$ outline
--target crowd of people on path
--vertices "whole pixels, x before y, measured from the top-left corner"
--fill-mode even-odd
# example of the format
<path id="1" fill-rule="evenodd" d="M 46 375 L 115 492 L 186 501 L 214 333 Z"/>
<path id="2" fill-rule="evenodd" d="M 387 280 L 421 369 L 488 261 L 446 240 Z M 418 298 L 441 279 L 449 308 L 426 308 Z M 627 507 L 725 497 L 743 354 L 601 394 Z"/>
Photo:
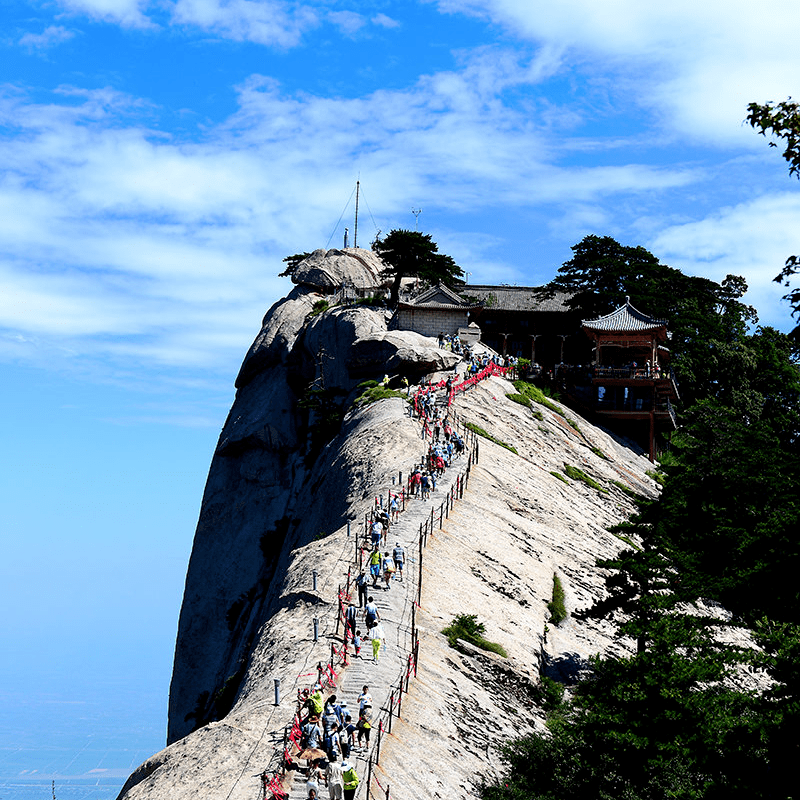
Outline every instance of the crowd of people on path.
<path id="1" fill-rule="evenodd" d="M 356 751 L 369 748 L 373 717 L 373 701 L 368 685 L 364 685 L 356 701 L 358 708 L 358 721 L 354 722 L 346 701 L 339 701 L 336 694 L 331 694 L 324 702 L 321 688 L 318 684 L 301 694 L 301 751 L 296 758 L 308 760 L 305 791 L 308 800 L 318 800 L 323 785 L 327 788 L 330 800 L 351 800 L 359 783 L 359 778 L 354 764 L 350 761 Z"/>
<path id="2" fill-rule="evenodd" d="M 339 701 L 335 693 L 323 700 L 322 685 L 318 682 L 311 688 L 299 692 L 300 751 L 295 758 L 307 761 L 306 797 L 310 800 L 318 800 L 323 786 L 327 789 L 330 800 L 352 800 L 360 781 L 354 763 L 355 751 L 369 747 L 373 719 L 372 698 L 368 685 L 364 685 L 356 701 L 358 708 L 355 722 L 346 701 Z M 380 613 L 371 590 L 389 590 L 393 581 L 402 581 L 407 553 L 399 540 L 391 550 L 387 543 L 392 525 L 399 520 L 400 499 L 396 493 L 389 493 L 387 506 L 374 509 L 368 532 L 371 551 L 368 560 L 368 573 L 362 570 L 355 580 L 358 604 L 351 600 L 344 613 L 344 651 L 352 641 L 355 658 L 360 658 L 366 641 L 370 642 L 373 663 L 377 663 L 386 647 L 386 637 Z M 447 415 L 436 402 L 435 388 L 431 387 L 418 396 L 420 414 L 428 424 L 425 431 L 431 436 L 428 452 L 422 462 L 414 468 L 409 479 L 409 495 L 427 500 L 436 488 L 437 479 L 465 449 L 464 441 L 454 430 Z"/>

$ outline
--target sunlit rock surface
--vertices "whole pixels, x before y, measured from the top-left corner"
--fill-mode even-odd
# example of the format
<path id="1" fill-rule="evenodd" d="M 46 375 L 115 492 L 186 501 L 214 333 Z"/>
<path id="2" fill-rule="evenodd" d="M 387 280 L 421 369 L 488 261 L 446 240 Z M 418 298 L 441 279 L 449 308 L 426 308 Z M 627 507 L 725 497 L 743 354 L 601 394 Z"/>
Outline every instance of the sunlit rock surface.
<path id="1" fill-rule="evenodd" d="M 270 310 L 241 370 L 236 397 L 212 461 L 187 577 L 170 696 L 168 747 L 137 769 L 121 794 L 128 798 L 254 798 L 259 792 L 258 772 L 276 764 L 285 725 L 292 719 L 296 689 L 307 684 L 317 662 L 327 660 L 335 630 L 337 589 L 345 581 L 356 550 L 345 523 L 357 530 L 375 497 L 384 494 L 424 455 L 426 444 L 403 399 L 393 398 L 347 412 L 338 436 L 310 458 L 307 418 L 297 403 L 310 386 L 336 387 L 349 404 L 364 377 L 382 378 L 384 372 L 451 369 L 455 357 L 436 348 L 434 340 L 412 335 L 387 347 L 386 314 L 368 308 L 338 307 L 310 317 L 317 294 L 300 285 Z M 571 616 L 557 628 L 546 623 L 554 572 L 566 588 L 568 612 L 586 606 L 599 594 L 603 576 L 594 561 L 617 552 L 624 544 L 606 529 L 629 514 L 632 502 L 613 481 L 644 495 L 656 494 L 646 458 L 565 409 L 566 418 L 540 406 L 541 418 L 505 397 L 514 387 L 495 377 L 459 397 L 454 412 L 516 449 L 517 453 L 483 439 L 467 492 L 424 551 L 422 601 L 416 619 L 422 631 L 419 673 L 404 703 L 403 719 L 382 748 L 381 771 L 399 797 L 472 797 L 475 781 L 498 770 L 497 745 L 542 723 L 530 691 L 542 669 L 571 676 L 591 654 L 614 646 L 605 624 L 576 623 Z M 388 653 L 379 666 L 357 663 L 342 674 L 342 691 L 355 706 L 349 687 L 368 676 L 376 694 L 389 685 L 404 655 L 418 564 L 415 544 L 419 520 L 426 518 L 430 505 L 414 500 L 393 533 L 406 544 L 410 559 L 408 580 L 380 597 L 387 618 Z M 459 613 L 474 613 L 486 625 L 488 638 L 505 646 L 509 659 L 452 650 L 439 631 Z M 579 467 L 608 489 L 605 494 L 581 482 L 554 477 L 567 463 Z M 311 620 L 320 619 L 320 642 L 311 642 Z M 282 681 L 281 704 L 274 706 L 274 679 Z M 317 592 L 312 589 L 311 570 L 318 571 Z"/>

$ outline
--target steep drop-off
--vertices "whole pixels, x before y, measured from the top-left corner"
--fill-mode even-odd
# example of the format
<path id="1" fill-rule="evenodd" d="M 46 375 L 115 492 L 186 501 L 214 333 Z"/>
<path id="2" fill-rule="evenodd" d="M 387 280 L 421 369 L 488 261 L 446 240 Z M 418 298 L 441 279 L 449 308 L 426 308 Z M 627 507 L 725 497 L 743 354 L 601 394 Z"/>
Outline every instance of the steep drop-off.
<path id="1" fill-rule="evenodd" d="M 320 294 L 301 284 L 270 310 L 237 379 L 238 392 L 211 465 L 190 563 L 180 621 L 170 699 L 168 747 L 148 760 L 132 776 L 121 795 L 130 798 L 255 798 L 259 792 L 258 773 L 274 762 L 284 727 L 292 718 L 295 688 L 306 684 L 310 667 L 326 659 L 335 628 L 337 587 L 345 580 L 354 552 L 345 523 L 362 520 L 371 503 L 422 458 L 427 446 L 403 399 L 387 399 L 363 408 L 350 407 L 359 381 L 388 373 L 407 375 L 413 383 L 427 373 L 454 367 L 456 356 L 437 349 L 433 340 L 404 332 L 387 332 L 385 312 L 357 306 L 336 307 L 311 316 Z M 567 620 L 558 627 L 546 626 L 554 572 L 566 586 L 568 611 L 588 605 L 599 592 L 603 577 L 594 562 L 623 546 L 606 528 L 630 512 L 630 500 L 619 484 L 641 494 L 655 494 L 646 459 L 566 409 L 562 415 L 539 406 L 541 418 L 505 397 L 514 387 L 494 377 L 457 399 L 455 412 L 516 449 L 516 453 L 483 439 L 467 492 L 425 551 L 422 601 L 416 620 L 422 629 L 419 674 L 407 697 L 403 721 L 385 745 L 380 766 L 403 797 L 469 797 L 477 778 L 497 770 L 496 745 L 537 725 L 539 716 L 530 691 L 542 670 L 572 674 L 591 653 L 607 649 L 612 643 L 604 626 Z M 507 648 L 508 660 L 462 654 L 448 647 L 440 629 L 459 613 L 474 613 L 486 624 L 488 637 Z M 313 422 L 300 403 L 311 388 L 323 389 L 348 409 L 337 435 L 317 453 Z M 563 476 L 564 464 L 580 467 L 606 491 Z M 389 619 L 390 643 L 401 648 L 405 622 Z M 273 679 L 280 679 L 284 693 L 278 707 L 273 702 Z M 320 619 L 321 641 L 311 641 L 311 617 Z M 412 530 L 400 520 L 397 536 L 411 537 Z M 319 572 L 317 591 L 312 591 L 311 569 Z"/>

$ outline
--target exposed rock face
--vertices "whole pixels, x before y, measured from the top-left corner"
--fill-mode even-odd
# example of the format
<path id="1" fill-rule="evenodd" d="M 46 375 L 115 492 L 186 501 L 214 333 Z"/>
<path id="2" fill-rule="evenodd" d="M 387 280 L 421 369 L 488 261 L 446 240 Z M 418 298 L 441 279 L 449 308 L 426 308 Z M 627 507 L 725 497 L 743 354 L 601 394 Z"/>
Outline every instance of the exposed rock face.
<path id="1" fill-rule="evenodd" d="M 316 250 L 297 267 L 292 275 L 292 280 L 295 284 L 306 286 L 318 291 L 329 293 L 340 288 L 344 282 L 360 290 L 372 290 L 384 285 L 385 281 L 381 276 L 381 272 L 386 266 L 372 251 L 359 248 Z"/>
<path id="2" fill-rule="evenodd" d="M 452 365 L 457 357 L 435 347 L 435 341 L 412 333 L 386 333 L 387 314 L 367 308 L 340 306 L 310 317 L 317 296 L 304 287 L 298 287 L 270 309 L 239 373 L 237 397 L 223 429 L 209 474 L 189 567 L 180 621 L 171 689 L 168 742 L 183 737 L 199 723 L 218 716 L 228 703 L 213 699 L 226 686 L 237 685 L 267 605 L 278 562 L 286 547 L 295 547 L 306 536 L 339 527 L 350 507 L 333 499 L 322 507 L 323 527 L 312 528 L 314 501 L 303 494 L 315 472 L 307 465 L 308 417 L 297 405 L 309 387 L 328 389 L 346 406 L 360 380 L 383 377 L 385 369 L 415 377 L 433 368 Z M 370 353 L 374 356 L 351 358 L 353 353 Z M 356 480 L 345 471 L 341 477 L 350 482 Z M 354 470 L 362 474 L 367 467 L 360 463 Z M 383 361 L 373 354 L 379 350 L 387 356 Z"/>
<path id="3" fill-rule="evenodd" d="M 368 507 L 424 454 L 426 445 L 403 400 L 391 399 L 347 412 L 339 434 L 312 459 L 308 457 L 308 417 L 297 403 L 309 386 L 336 389 L 348 403 L 359 380 L 394 372 L 413 375 L 452 367 L 455 357 L 415 334 L 386 331 L 386 315 L 366 308 L 338 307 L 309 318 L 318 295 L 303 285 L 271 308 L 239 374 L 237 396 L 219 440 L 209 474 L 186 582 L 170 696 L 168 747 L 136 770 L 122 794 L 127 798 L 253 798 L 259 789 L 252 776 L 273 763 L 284 726 L 291 720 L 295 689 L 308 683 L 314 664 L 327 659 L 336 621 L 336 595 L 353 561 L 354 543 L 345 526 L 349 519 L 358 525 Z M 417 620 L 422 629 L 419 675 L 404 703 L 404 720 L 382 751 L 381 766 L 404 797 L 473 797 L 475 778 L 496 770 L 496 744 L 538 724 L 528 688 L 538 680 L 540 667 L 568 672 L 592 653 L 612 646 L 603 625 L 568 621 L 544 634 L 554 572 L 566 583 L 568 610 L 586 606 L 603 582 L 594 560 L 614 554 L 623 544 L 605 529 L 630 511 L 630 500 L 611 483 L 616 480 L 645 495 L 656 492 L 646 459 L 566 410 L 581 432 L 544 407 L 542 421 L 504 396 L 514 388 L 502 379 L 491 379 L 457 399 L 457 413 L 517 449 L 518 455 L 483 439 L 468 491 L 425 551 L 422 601 Z M 458 613 L 476 613 L 487 625 L 487 637 L 506 646 L 509 659 L 453 651 L 439 632 Z M 387 607 L 390 657 L 399 657 L 407 639 L 411 603 L 396 613 Z M 568 463 L 579 467 L 609 488 L 608 494 L 551 475 Z M 429 507 L 415 500 L 397 527 L 397 536 L 413 544 L 417 515 L 426 516 Z M 273 705 L 273 682 L 278 677 L 284 690 L 280 706 Z M 320 618 L 321 641 L 311 642 L 311 617 Z M 409 581 L 415 580 L 415 550 L 409 546 Z M 311 569 L 319 574 L 318 591 L 311 591 Z"/>

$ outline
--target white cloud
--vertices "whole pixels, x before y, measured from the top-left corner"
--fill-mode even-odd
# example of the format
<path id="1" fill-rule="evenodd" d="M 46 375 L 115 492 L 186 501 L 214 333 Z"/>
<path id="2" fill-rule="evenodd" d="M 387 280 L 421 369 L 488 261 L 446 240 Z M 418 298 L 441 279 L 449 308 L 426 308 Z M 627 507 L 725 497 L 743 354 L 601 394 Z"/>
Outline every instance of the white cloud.
<path id="1" fill-rule="evenodd" d="M 60 4 L 68 11 L 75 14 L 84 14 L 93 19 L 121 24 L 123 27 L 146 28 L 154 25 L 145 13 L 150 4 L 150 0 L 60 0 Z"/>
<path id="2" fill-rule="evenodd" d="M 607 221 L 623 203 L 643 205 L 653 195 L 689 186 L 703 173 L 691 168 L 670 169 L 616 160 L 610 164 L 569 166 L 564 154 L 579 150 L 546 114 L 540 117 L 504 103 L 504 95 L 548 74 L 560 56 L 552 49 L 531 62 L 490 47 L 462 57 L 461 69 L 422 77 L 406 90 L 376 92 L 349 100 L 283 93 L 275 81 L 255 75 L 239 88 L 239 110 L 220 126 L 206 130 L 202 142 L 178 142 L 143 125 L 148 105 L 108 89 L 90 92 L 63 87 L 53 103 L 34 103 L 10 94 L 0 98 L 0 121 L 14 126 L 0 150 L 0 262 L 5 291 L 0 296 L 0 323 L 8 332 L 4 351 L 64 352 L 93 355 L 119 365 L 133 359 L 185 368 L 218 367 L 237 361 L 255 333 L 263 311 L 291 285 L 277 276 L 284 255 L 326 245 L 359 171 L 370 211 L 362 216 L 360 244 L 368 243 L 375 234 L 370 217 L 383 232 L 406 222 L 412 205 L 428 209 L 426 230 L 441 229 L 443 250 L 455 253 L 466 270 L 525 283 L 517 267 L 504 267 L 485 239 L 497 219 L 529 209 L 556 218 L 559 208 L 573 227 Z M 459 233 L 458 217 L 462 214 L 469 234 Z M 482 230 L 468 220 L 478 213 L 483 219 Z M 341 243 L 341 228 L 331 244 Z"/>
<path id="3" fill-rule="evenodd" d="M 650 246 L 660 259 L 691 274 L 703 275 L 720 282 L 727 274 L 742 275 L 747 279 L 749 289 L 745 300 L 759 308 L 761 323 L 787 329 L 790 311 L 788 305 L 780 300 L 786 290 L 771 280 L 780 272 L 787 257 L 800 252 L 800 230 L 797 223 L 800 218 L 800 192 L 760 197 L 751 201 L 722 209 L 701 220 L 667 227 L 654 238 Z"/>
<path id="4" fill-rule="evenodd" d="M 371 19 L 372 23 L 380 27 L 388 29 L 396 29 L 400 27 L 402 23 L 382 13 L 374 15 Z"/>
<path id="5" fill-rule="evenodd" d="M 174 24 L 195 26 L 235 40 L 246 40 L 270 46 L 285 48 L 296 46 L 301 40 L 303 33 L 315 27 L 319 21 L 317 12 L 309 6 L 294 6 L 279 0 L 177 0 L 172 8 L 172 18 Z"/>
<path id="6" fill-rule="evenodd" d="M 75 32 L 68 29 L 62 26 L 49 26 L 40 34 L 36 34 L 28 32 L 21 36 L 19 43 L 21 46 L 32 50 L 44 50 L 54 47 L 63 42 L 67 41 L 75 36 Z"/>
<path id="7" fill-rule="evenodd" d="M 328 19 L 343 32 L 346 36 L 352 36 L 362 29 L 367 21 L 363 15 L 347 10 L 328 13 Z"/>
<path id="8" fill-rule="evenodd" d="M 584 0 L 562 0 L 556 3 L 528 0 L 439 0 L 438 7 L 446 13 L 474 13 L 503 25 L 520 37 L 569 51 L 569 62 L 594 74 L 616 75 L 616 103 L 634 102 L 660 112 L 662 125 L 669 130 L 717 144 L 741 144 L 753 136 L 741 126 L 748 102 L 783 98 L 795 92 L 800 80 L 800 56 L 796 48 L 795 33 L 800 24 L 800 6 L 793 0 L 776 0 L 762 5 L 745 0 L 713 0 L 705 3 L 683 0 L 667 3 L 643 3 L 638 0 L 611 0 L 601 3 Z"/>

